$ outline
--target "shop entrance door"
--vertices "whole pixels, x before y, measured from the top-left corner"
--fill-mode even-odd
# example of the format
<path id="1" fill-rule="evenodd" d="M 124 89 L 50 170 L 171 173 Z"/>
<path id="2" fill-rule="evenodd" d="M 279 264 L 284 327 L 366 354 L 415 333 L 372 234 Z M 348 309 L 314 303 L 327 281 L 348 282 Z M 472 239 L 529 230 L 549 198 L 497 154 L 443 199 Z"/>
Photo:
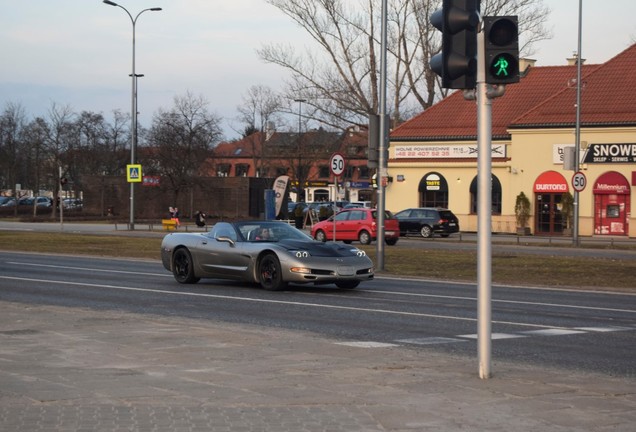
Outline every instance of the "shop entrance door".
<path id="1" fill-rule="evenodd" d="M 627 195 L 600 195 L 595 195 L 595 234 L 606 235 L 618 235 L 625 236 L 628 232 L 628 222 L 626 209 L 628 208 Z"/>
<path id="2" fill-rule="evenodd" d="M 535 210 L 535 219 L 536 223 L 535 230 L 536 234 L 541 235 L 563 235 L 563 216 L 561 210 L 561 204 L 562 194 L 546 193 L 535 194 L 536 209 Z"/>

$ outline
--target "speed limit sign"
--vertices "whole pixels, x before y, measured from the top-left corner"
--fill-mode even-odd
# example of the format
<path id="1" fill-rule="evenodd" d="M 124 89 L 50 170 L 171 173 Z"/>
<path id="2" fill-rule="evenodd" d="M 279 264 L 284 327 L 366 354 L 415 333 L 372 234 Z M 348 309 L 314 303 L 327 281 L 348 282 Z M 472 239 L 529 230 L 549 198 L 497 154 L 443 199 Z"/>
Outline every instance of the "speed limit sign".
<path id="1" fill-rule="evenodd" d="M 573 187 L 576 192 L 580 192 L 584 190 L 587 182 L 585 174 L 582 172 L 578 171 L 573 175 L 572 180 L 571 182 Z"/>
<path id="2" fill-rule="evenodd" d="M 345 160 L 343 155 L 339 153 L 334 153 L 331 158 L 330 164 L 330 168 L 333 175 L 337 177 L 340 176 L 344 173 L 345 165 Z"/>

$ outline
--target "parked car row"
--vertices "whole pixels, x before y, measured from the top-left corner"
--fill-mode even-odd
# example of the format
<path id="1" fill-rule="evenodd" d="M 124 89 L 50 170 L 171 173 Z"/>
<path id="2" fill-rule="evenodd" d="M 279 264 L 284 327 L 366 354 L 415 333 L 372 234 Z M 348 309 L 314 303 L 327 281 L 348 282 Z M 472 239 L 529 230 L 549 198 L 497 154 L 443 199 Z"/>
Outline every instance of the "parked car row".
<path id="1" fill-rule="evenodd" d="M 49 208 L 53 206 L 53 202 L 52 198 L 41 196 L 36 197 L 24 197 L 17 200 L 18 206 L 33 206 L 35 205 L 40 208 Z M 65 198 L 63 201 L 64 208 L 73 209 L 81 208 L 83 204 L 81 199 Z M 14 197 L 0 196 L 0 207 L 15 207 L 16 201 Z"/>
<path id="2" fill-rule="evenodd" d="M 460 230 L 458 218 L 449 209 L 435 208 L 409 208 L 393 214 L 389 211 L 385 211 L 384 224 L 384 232 L 385 242 L 389 245 L 395 245 L 400 237 L 415 233 L 425 238 L 431 238 L 435 234 L 445 237 Z M 321 241 L 334 240 L 349 243 L 353 241 L 359 241 L 363 244 L 368 244 L 372 241 L 377 240 L 377 210 L 363 207 L 352 207 L 344 209 L 333 216 L 312 226 L 311 234 L 314 239 Z"/>

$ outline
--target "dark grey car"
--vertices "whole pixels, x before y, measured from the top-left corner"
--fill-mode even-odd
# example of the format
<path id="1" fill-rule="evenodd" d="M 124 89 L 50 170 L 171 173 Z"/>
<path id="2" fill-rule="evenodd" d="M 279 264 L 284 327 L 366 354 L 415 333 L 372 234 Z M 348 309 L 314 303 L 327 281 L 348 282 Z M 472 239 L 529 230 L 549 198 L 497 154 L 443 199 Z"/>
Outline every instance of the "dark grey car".
<path id="1" fill-rule="evenodd" d="M 448 237 L 450 234 L 459 232 L 460 228 L 458 219 L 449 209 L 435 208 L 411 208 L 400 211 L 394 215 L 399 221 L 400 231 L 400 235 L 404 236 L 408 234 L 418 234 L 425 238 L 430 238 L 435 234 L 439 234 L 443 237 Z"/>

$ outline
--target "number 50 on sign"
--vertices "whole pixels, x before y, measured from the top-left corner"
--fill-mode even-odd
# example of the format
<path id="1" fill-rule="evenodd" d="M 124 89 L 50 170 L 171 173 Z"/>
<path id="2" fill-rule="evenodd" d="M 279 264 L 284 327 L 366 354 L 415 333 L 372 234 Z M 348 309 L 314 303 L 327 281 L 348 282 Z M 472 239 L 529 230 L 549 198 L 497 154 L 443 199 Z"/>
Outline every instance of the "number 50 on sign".
<path id="1" fill-rule="evenodd" d="M 587 183 L 585 174 L 582 172 L 578 171 L 573 175 L 572 180 L 571 182 L 573 187 L 576 192 L 580 192 L 584 190 L 586 186 L 586 182 Z"/>

